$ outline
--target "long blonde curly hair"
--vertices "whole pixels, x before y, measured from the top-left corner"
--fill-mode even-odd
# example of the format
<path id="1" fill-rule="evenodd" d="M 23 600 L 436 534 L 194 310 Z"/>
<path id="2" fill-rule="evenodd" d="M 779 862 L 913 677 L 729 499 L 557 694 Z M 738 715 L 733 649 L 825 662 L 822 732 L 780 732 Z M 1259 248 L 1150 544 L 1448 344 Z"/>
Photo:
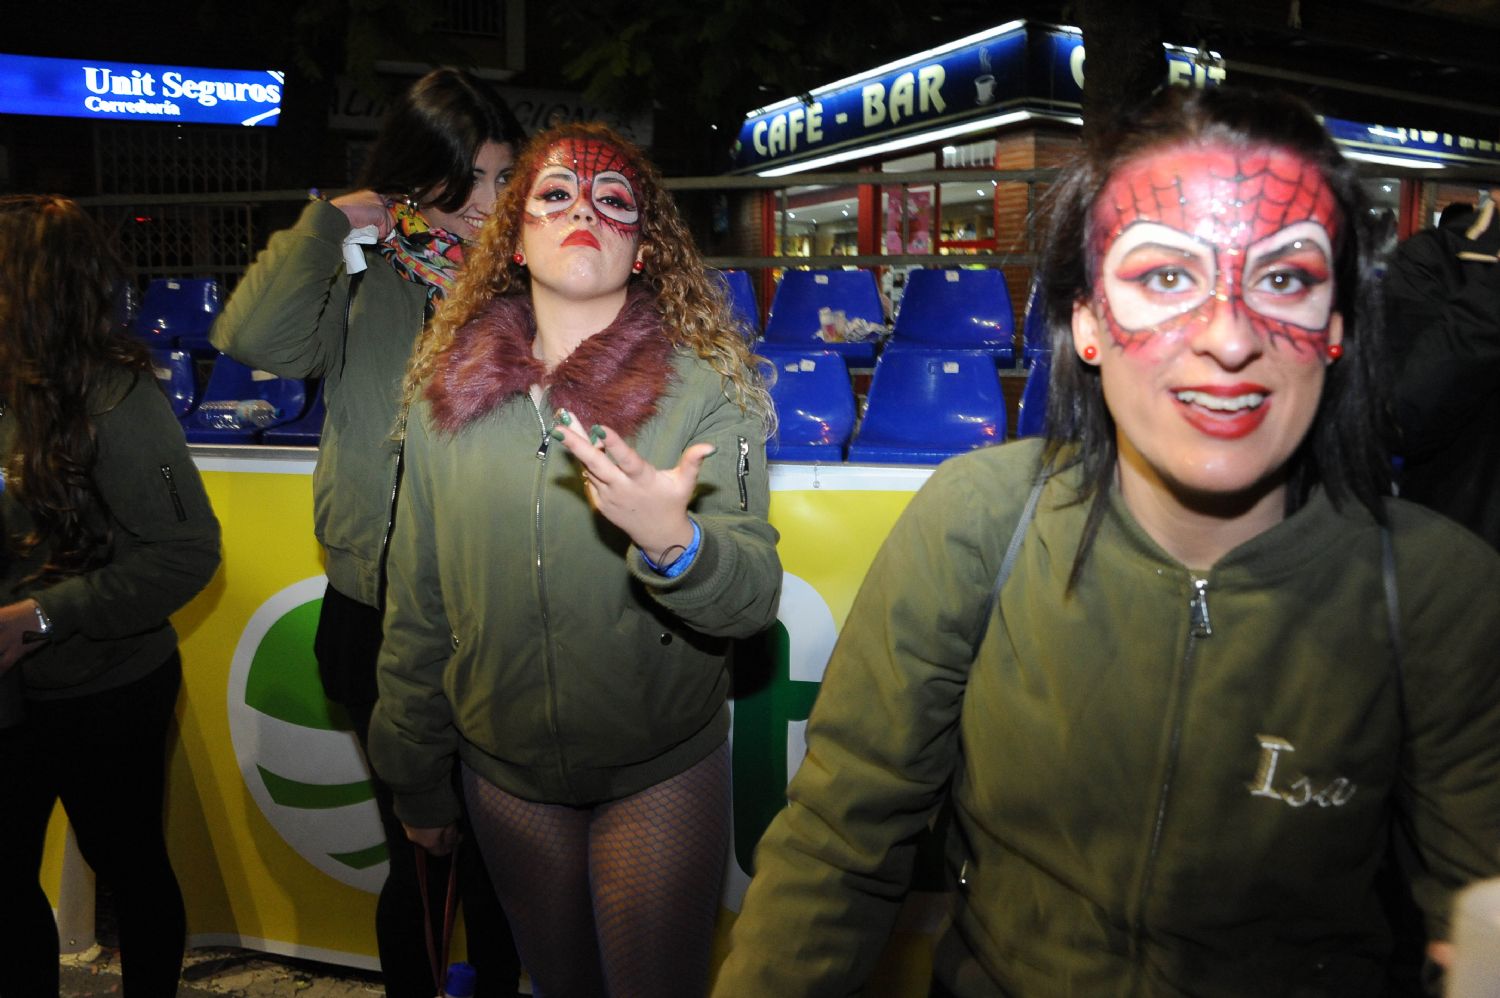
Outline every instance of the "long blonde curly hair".
<path id="1" fill-rule="evenodd" d="M 675 345 L 692 350 L 722 376 L 726 394 L 744 411 L 760 416 L 768 438 L 775 430 L 775 411 L 757 359 L 731 311 L 723 282 L 710 277 L 670 193 L 664 189 L 660 174 L 637 147 L 603 124 L 570 122 L 536 134 L 521 151 L 509 181 L 475 244 L 468 249 L 463 274 L 419 339 L 403 382 L 403 412 L 408 412 L 460 330 L 477 315 L 486 303 L 502 295 L 530 294 L 530 272 L 512 259 L 520 246 L 523 214 L 527 197 L 542 160 L 556 143 L 570 139 L 605 142 L 617 147 L 638 173 L 642 271 L 629 279 L 651 289 L 662 317 L 662 330 Z"/>

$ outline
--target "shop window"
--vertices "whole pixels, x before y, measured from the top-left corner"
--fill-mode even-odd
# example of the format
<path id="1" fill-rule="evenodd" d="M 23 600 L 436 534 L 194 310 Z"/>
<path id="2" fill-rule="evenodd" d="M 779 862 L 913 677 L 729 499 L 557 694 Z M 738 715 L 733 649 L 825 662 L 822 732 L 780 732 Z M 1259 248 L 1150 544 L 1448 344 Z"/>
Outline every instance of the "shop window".
<path id="1" fill-rule="evenodd" d="M 777 200 L 777 209 L 774 214 L 776 255 L 801 256 L 857 255 L 858 207 L 855 187 L 847 186 L 811 185 L 788 188 Z"/>

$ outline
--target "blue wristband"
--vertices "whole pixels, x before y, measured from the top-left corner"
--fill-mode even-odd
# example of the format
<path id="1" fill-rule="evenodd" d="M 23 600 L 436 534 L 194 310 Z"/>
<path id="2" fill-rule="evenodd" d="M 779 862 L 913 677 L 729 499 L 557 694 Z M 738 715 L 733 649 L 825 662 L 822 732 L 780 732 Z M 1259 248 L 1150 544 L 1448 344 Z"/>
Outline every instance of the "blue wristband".
<path id="1" fill-rule="evenodd" d="M 650 569 L 666 578 L 675 578 L 681 575 L 690 567 L 700 548 L 702 536 L 701 526 L 694 520 L 690 519 L 693 529 L 693 535 L 690 544 L 673 560 L 663 567 L 658 565 L 641 550 L 641 558 Z"/>

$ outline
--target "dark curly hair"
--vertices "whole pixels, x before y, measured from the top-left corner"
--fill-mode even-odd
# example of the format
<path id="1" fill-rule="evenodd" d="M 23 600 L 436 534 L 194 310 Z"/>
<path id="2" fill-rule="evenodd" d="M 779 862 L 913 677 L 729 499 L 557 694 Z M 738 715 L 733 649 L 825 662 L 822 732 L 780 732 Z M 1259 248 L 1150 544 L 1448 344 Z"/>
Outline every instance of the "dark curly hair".
<path id="1" fill-rule="evenodd" d="M 91 477 L 98 450 L 91 407 L 101 404 L 100 388 L 122 369 L 152 378 L 148 349 L 115 326 L 113 304 L 124 279 L 108 233 L 74 202 L 58 196 L 0 196 L 0 398 L 17 425 L 13 447 L 4 464 L 5 486 L 31 515 L 35 528 L 26 536 L 4 538 L 19 556 L 45 544 L 48 560 L 28 581 L 51 581 L 87 571 L 106 561 L 111 540 L 107 508 Z"/>
<path id="2" fill-rule="evenodd" d="M 1329 367 L 1312 426 L 1288 467 L 1287 513 L 1301 507 L 1316 486 L 1325 489 L 1335 506 L 1352 500 L 1366 507 L 1379 523 L 1386 520 L 1380 497 L 1391 494 L 1390 440 L 1392 426 L 1382 342 L 1383 313 L 1377 279 L 1379 231 L 1356 173 L 1306 104 L 1289 96 L 1222 87 L 1199 90 L 1169 87 L 1125 117 L 1067 167 L 1047 195 L 1045 242 L 1038 278 L 1052 354 L 1042 469 L 1051 472 L 1082 465 L 1083 486 L 1079 499 L 1093 503 L 1072 574 L 1075 580 L 1096 530 L 1117 462 L 1116 429 L 1104 398 L 1098 369 L 1081 361 L 1073 349 L 1072 320 L 1074 305 L 1091 300 L 1096 275 L 1089 250 L 1095 203 L 1115 171 L 1126 162 L 1169 145 L 1214 143 L 1236 148 L 1269 144 L 1293 152 L 1317 166 L 1339 207 L 1340 221 L 1334 242 L 1335 309 L 1343 316 L 1343 359 Z"/>

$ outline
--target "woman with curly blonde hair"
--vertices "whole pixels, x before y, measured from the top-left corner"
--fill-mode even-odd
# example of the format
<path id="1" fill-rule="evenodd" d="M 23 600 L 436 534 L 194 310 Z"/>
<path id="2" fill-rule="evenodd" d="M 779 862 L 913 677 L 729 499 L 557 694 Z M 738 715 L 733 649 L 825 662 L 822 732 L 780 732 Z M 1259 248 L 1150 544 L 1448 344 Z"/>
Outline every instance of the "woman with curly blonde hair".
<path id="1" fill-rule="evenodd" d="M 767 390 L 755 372 L 749 347 L 738 328 L 720 284 L 708 277 L 696 247 L 656 169 L 637 149 L 604 125 L 589 123 L 564 125 L 537 137 L 518 159 L 512 175 L 522 177 L 534 172 L 553 141 L 612 143 L 636 163 L 640 171 L 640 266 L 634 269 L 636 283 L 653 291 L 663 320 L 663 333 L 676 345 L 694 350 L 732 385 L 737 404 L 763 418 L 768 430 L 774 429 L 774 410 Z M 517 225 L 488 225 L 470 256 L 472 279 L 462 282 L 422 337 L 404 385 L 408 406 L 433 370 L 439 356 L 449 348 L 458 330 L 495 297 L 527 292 L 530 278 L 520 247 L 522 231 Z M 502 220 L 523 217 L 529 191 L 521 184 L 510 184 L 498 199 L 493 213 Z"/>
<path id="2" fill-rule="evenodd" d="M 769 400 L 744 342 L 657 174 L 637 149 L 601 125 L 569 125 L 538 135 L 527 148 L 455 290 L 421 341 L 406 380 L 405 479 L 389 556 L 387 610 L 370 752 L 412 840 L 436 852 L 451 848 L 460 807 L 446 776 L 457 756 L 471 823 L 538 995 L 700 995 L 706 985 L 714 919 L 729 835 L 728 652 L 731 639 L 755 633 L 774 622 L 781 578 L 775 531 L 767 524 Z"/>

